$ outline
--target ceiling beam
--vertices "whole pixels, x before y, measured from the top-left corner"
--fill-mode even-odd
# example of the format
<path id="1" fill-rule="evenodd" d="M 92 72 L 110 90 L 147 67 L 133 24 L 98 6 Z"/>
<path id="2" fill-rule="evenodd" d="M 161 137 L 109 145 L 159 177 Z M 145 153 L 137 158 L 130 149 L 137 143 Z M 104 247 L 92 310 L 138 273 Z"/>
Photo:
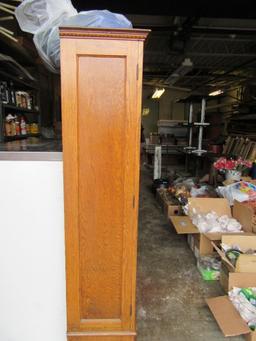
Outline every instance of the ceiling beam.
<path id="1" fill-rule="evenodd" d="M 237 53 L 233 52 L 217 52 L 211 51 L 207 52 L 193 51 L 185 51 L 184 56 L 199 57 L 228 57 L 226 58 L 231 57 L 248 58 L 252 58 L 256 57 L 256 53 L 245 53 L 241 52 Z M 163 53 L 167 51 L 157 51 L 145 50 L 144 54 L 146 58 L 152 56 L 157 57 L 171 57 L 173 56 L 182 57 L 182 56 L 178 56 L 177 53 L 172 52 L 168 50 L 168 53 Z"/>
<path id="2" fill-rule="evenodd" d="M 187 51 L 185 54 L 189 56 L 200 57 L 213 57 L 211 58 L 219 57 L 223 57 L 228 58 L 232 57 L 247 58 L 252 58 L 256 57 L 256 53 L 237 53 L 231 52 L 233 53 L 227 52 L 213 52 L 215 51 L 209 52 L 195 52 Z"/>
<path id="3" fill-rule="evenodd" d="M 256 29 L 255 27 L 236 27 L 216 26 L 201 26 L 197 25 L 192 27 L 192 31 L 195 32 L 207 33 L 212 34 L 233 34 L 231 33 L 242 35 L 255 35 Z"/>
<path id="4" fill-rule="evenodd" d="M 251 38 L 237 37 L 236 35 L 234 36 L 231 34 L 230 34 L 226 36 L 215 36 L 217 37 L 210 36 L 206 36 L 199 34 L 201 35 L 195 36 L 195 35 L 190 38 L 190 40 L 195 41 L 214 41 L 220 42 L 218 41 L 225 42 L 233 42 L 235 43 L 240 42 L 242 43 L 255 42 L 256 38 L 256 37 Z"/>
<path id="5" fill-rule="evenodd" d="M 164 72 L 170 72 L 175 68 L 176 68 L 181 64 L 179 63 L 174 64 L 166 63 L 154 63 L 145 61 L 144 64 L 144 70 L 152 70 Z M 214 68 L 212 66 L 206 65 L 196 65 L 195 64 L 194 69 L 211 70 Z M 218 67 L 216 67 L 213 69 L 220 69 L 219 65 Z"/>
<path id="6" fill-rule="evenodd" d="M 256 57 L 251 59 L 230 67 L 229 70 L 228 70 L 221 75 L 217 75 L 206 81 L 204 81 L 198 86 L 193 87 L 193 91 L 200 89 L 207 85 L 207 83 L 208 83 L 212 82 L 217 81 L 222 78 L 225 77 L 235 71 L 239 69 L 241 69 L 256 62 Z"/>

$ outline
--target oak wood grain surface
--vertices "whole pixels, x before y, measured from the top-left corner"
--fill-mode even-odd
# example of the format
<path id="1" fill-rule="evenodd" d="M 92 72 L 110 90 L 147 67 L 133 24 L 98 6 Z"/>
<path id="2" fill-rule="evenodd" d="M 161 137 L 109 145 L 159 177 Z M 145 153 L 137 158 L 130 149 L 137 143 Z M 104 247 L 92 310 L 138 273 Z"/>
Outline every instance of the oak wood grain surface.
<path id="1" fill-rule="evenodd" d="M 139 176 L 139 154 L 142 76 L 143 40 L 147 36 L 147 31 L 120 30 L 106 30 L 104 40 L 104 30 L 68 29 L 61 29 L 61 65 L 64 177 L 67 290 L 67 310 L 68 332 L 75 332 L 68 336 L 69 340 L 88 341 L 129 341 L 134 340 L 134 335 L 121 334 L 115 335 L 119 331 L 135 332 L 135 308 L 138 204 Z M 111 335 L 101 334 L 104 330 Z M 96 335 L 88 334 L 91 330 Z M 94 40 L 92 31 L 96 36 Z"/>
<path id="2" fill-rule="evenodd" d="M 109 336 L 100 335 L 96 336 L 84 336 L 78 335 L 80 336 L 71 336 L 67 339 L 69 339 L 69 341 L 133 341 L 135 340 L 135 336 L 125 336 L 121 335 L 117 336 L 113 335 Z"/>

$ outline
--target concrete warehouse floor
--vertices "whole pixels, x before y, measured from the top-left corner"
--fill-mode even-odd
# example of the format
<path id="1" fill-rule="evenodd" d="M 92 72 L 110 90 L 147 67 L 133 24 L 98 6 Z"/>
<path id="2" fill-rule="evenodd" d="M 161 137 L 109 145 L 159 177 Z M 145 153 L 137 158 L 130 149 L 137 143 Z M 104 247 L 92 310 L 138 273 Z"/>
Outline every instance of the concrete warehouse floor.
<path id="1" fill-rule="evenodd" d="M 239 341 L 245 339 L 241 337 L 224 338 L 205 302 L 205 298 L 223 295 L 218 281 L 208 282 L 202 279 L 196 267 L 194 255 L 188 246 L 185 236 L 177 235 L 171 227 L 157 203 L 151 191 L 151 178 L 149 170 L 142 167 L 141 176 L 138 256 L 137 307 L 137 341 L 205 341 L 228 340 Z"/>

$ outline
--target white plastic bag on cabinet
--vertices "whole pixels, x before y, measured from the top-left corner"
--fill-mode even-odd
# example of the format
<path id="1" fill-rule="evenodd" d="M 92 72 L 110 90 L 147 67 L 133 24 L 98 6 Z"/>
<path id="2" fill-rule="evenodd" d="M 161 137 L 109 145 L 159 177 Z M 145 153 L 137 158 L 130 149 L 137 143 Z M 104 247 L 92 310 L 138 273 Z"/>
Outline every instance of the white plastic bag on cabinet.
<path id="1" fill-rule="evenodd" d="M 85 11 L 71 17 L 63 18 L 59 26 L 71 26 L 87 27 L 102 28 L 100 27 L 109 28 L 132 28 L 132 23 L 122 15 L 113 13 L 107 10 L 101 10 L 103 11 L 95 10 L 90 11 Z M 35 37 L 35 43 L 37 44 L 46 39 L 41 39 L 41 35 L 44 34 L 48 35 L 46 50 L 46 54 L 49 58 L 52 63 L 58 68 L 60 67 L 60 58 L 59 54 L 60 50 L 59 29 L 58 26 L 54 26 L 49 33 L 45 32 L 42 32 Z"/>
<path id="2" fill-rule="evenodd" d="M 18 21 L 20 26 L 23 31 L 35 34 L 37 31 L 42 29 L 45 24 L 49 25 L 52 21 L 52 23 L 56 22 L 56 19 L 60 19 L 63 17 L 72 16 L 78 13 L 73 6 L 70 0 L 25 0 L 15 9 L 15 15 Z"/>
<path id="3" fill-rule="evenodd" d="M 57 73 L 60 65 L 60 50 L 59 27 L 62 26 L 68 26 L 116 28 L 132 28 L 131 22 L 122 15 L 113 13 L 107 10 L 96 10 L 77 13 L 70 0 L 24 0 L 18 7 L 15 12 L 16 17 L 22 30 L 34 34 L 34 42 L 40 56 L 50 71 Z"/>

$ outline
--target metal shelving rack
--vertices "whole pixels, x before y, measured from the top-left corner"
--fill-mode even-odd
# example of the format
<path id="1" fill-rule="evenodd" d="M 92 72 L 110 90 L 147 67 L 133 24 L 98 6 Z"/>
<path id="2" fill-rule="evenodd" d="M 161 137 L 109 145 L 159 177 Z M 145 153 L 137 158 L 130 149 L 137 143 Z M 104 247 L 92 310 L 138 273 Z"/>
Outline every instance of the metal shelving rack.
<path id="1" fill-rule="evenodd" d="M 183 124 L 188 127 L 188 133 L 189 137 L 188 142 L 188 146 L 183 149 L 188 153 L 192 153 L 200 156 L 208 151 L 202 149 L 203 131 L 204 128 L 210 125 L 209 123 L 205 122 L 206 101 L 205 98 L 202 98 L 201 105 L 201 115 L 200 122 L 193 122 L 193 105 L 194 104 L 190 103 L 189 117 L 188 122 Z M 198 143 L 197 148 L 192 146 L 193 134 L 193 129 L 194 127 L 198 127 L 199 131 L 198 136 Z"/>
<path id="2" fill-rule="evenodd" d="M 206 103 L 206 99 L 203 97 L 199 98 L 199 96 L 191 96 L 191 98 L 189 101 L 189 109 L 188 122 L 183 124 L 188 128 L 188 145 L 182 151 L 186 154 L 185 169 L 188 173 L 189 169 L 190 161 L 192 155 L 196 157 L 196 161 L 195 172 L 196 176 L 198 175 L 200 166 L 200 161 L 201 157 L 207 154 L 206 150 L 202 149 L 203 135 L 203 129 L 210 125 L 209 123 L 205 122 Z M 201 102 L 200 122 L 193 122 L 193 100 L 197 102 Z M 193 146 L 193 130 L 195 127 L 198 128 L 198 140 L 197 147 Z"/>
<path id="3" fill-rule="evenodd" d="M 36 108 L 30 109 L 24 108 L 7 103 L 7 104 L 0 101 L 0 142 L 12 141 L 25 139 L 29 137 L 39 137 L 41 133 L 37 134 L 30 134 L 14 136 L 5 136 L 5 128 L 4 124 L 5 120 L 5 116 L 9 113 L 14 113 L 18 115 L 24 115 L 31 117 L 35 115 L 36 117 L 36 121 L 40 128 L 41 124 L 41 118 L 40 111 Z M 9 74 L 1 70 L 0 71 L 0 80 L 6 81 L 8 82 L 13 81 L 14 87 L 18 90 L 27 90 L 34 91 L 36 95 L 38 105 L 38 109 L 40 107 L 39 102 L 39 89 L 38 85 L 34 82 L 29 82 Z"/>

